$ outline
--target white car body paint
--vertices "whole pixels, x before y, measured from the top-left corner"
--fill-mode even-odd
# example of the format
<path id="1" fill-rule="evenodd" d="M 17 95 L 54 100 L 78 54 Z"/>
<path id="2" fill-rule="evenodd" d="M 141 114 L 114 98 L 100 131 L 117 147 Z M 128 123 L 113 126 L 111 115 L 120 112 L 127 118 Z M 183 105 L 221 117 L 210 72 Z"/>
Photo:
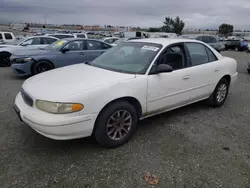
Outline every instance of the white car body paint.
<path id="1" fill-rule="evenodd" d="M 237 63 L 233 58 L 224 57 L 211 47 L 201 42 L 195 40 L 181 39 L 139 39 L 131 42 L 147 42 L 161 44 L 163 47 L 154 58 L 146 73 L 142 75 L 121 73 L 102 69 L 83 64 L 79 64 L 57 69 L 40 74 L 30 78 L 25 81 L 22 87 L 25 91 L 34 101 L 37 99 L 58 102 L 74 102 L 84 104 L 84 109 L 76 113 L 64 114 L 51 114 L 37 109 L 35 105 L 31 107 L 25 103 L 20 93 L 16 96 L 15 103 L 20 110 L 21 119 L 39 133 L 47 137 L 54 139 L 61 140 L 78 138 L 90 136 L 92 134 L 96 119 L 101 110 L 109 103 L 114 100 L 125 97 L 132 97 L 136 99 L 140 102 L 142 109 L 142 114 L 141 119 L 195 102 L 208 98 L 213 92 L 218 82 L 223 76 L 228 75 L 231 77 L 231 86 L 238 77 L 237 68 Z M 178 70 L 168 73 L 155 74 L 149 75 L 149 71 L 153 64 L 164 48 L 171 44 L 180 42 L 190 42 L 201 43 L 207 46 L 217 56 L 218 60 L 210 63 Z"/>

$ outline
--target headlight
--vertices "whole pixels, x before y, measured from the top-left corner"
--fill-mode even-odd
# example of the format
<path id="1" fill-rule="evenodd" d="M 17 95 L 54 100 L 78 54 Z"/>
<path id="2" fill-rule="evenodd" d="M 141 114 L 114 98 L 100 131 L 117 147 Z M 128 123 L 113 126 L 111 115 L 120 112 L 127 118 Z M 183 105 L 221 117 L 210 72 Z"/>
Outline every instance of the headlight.
<path id="1" fill-rule="evenodd" d="M 37 108 L 41 110 L 49 113 L 58 114 L 65 114 L 70 113 L 77 112 L 83 109 L 85 107 L 81 104 L 77 103 L 67 103 L 53 102 L 40 100 L 36 100 L 36 102 L 35 103 Z"/>
<path id="2" fill-rule="evenodd" d="M 18 58 L 13 61 L 16 63 L 23 63 L 33 61 L 33 59 L 29 57 L 25 58 Z"/>

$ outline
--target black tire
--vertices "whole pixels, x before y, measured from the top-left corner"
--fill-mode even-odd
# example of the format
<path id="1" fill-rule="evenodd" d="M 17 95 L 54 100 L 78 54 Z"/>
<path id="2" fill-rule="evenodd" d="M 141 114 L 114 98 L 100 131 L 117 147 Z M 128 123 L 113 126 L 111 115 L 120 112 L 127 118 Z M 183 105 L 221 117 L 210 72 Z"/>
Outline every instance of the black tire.
<path id="1" fill-rule="evenodd" d="M 49 61 L 41 60 L 43 61 L 39 61 L 32 65 L 32 69 L 31 67 L 32 71 L 31 69 L 33 75 L 40 74 L 40 73 L 54 69 L 54 67 Z"/>
<path id="2" fill-rule="evenodd" d="M 247 69 L 248 73 L 249 75 L 250 73 L 250 69 Z"/>
<path id="3" fill-rule="evenodd" d="M 7 67 L 11 66 L 10 58 L 11 54 L 7 52 L 3 52 L 2 54 L 1 52 L 0 59 L 1 63 L 0 61 L 1 66 L 7 66 Z"/>
<path id="4" fill-rule="evenodd" d="M 229 83 L 227 79 L 223 78 L 222 78 L 217 85 L 214 91 L 210 97 L 208 101 L 210 102 L 208 103 L 214 107 L 219 107 L 223 105 L 227 97 L 229 88 Z M 225 95 L 223 98 L 224 99 L 222 99 L 218 97 L 219 93 L 218 93 L 220 90 L 222 86 L 226 86 Z"/>
<path id="5" fill-rule="evenodd" d="M 103 146 L 109 148 L 114 148 L 124 144 L 129 140 L 134 133 L 136 129 L 138 119 L 137 115 L 136 110 L 131 104 L 125 101 L 119 101 L 112 103 L 106 107 L 102 111 L 99 115 L 97 119 L 95 124 L 95 128 L 93 134 L 97 142 Z M 113 118 L 118 111 L 123 112 L 128 112 L 130 116 L 129 124 L 131 124 L 130 129 L 127 130 L 127 134 L 122 128 L 119 135 L 114 133 L 116 133 L 118 128 L 122 123 L 117 123 L 116 119 L 114 118 Z M 114 123 L 109 125 L 113 126 L 109 127 L 108 128 L 108 124 L 111 120 L 115 122 Z M 116 137 L 122 134 L 123 131 L 124 136 L 119 139 L 116 138 Z M 111 133 L 109 137 L 108 132 L 116 134 L 112 136 Z M 124 119 L 123 124 L 125 125 L 125 121 Z M 116 128 L 112 127 L 115 126 L 116 126 Z M 113 136 L 115 137 L 112 139 Z M 113 132 L 111 131 L 114 130 Z"/>

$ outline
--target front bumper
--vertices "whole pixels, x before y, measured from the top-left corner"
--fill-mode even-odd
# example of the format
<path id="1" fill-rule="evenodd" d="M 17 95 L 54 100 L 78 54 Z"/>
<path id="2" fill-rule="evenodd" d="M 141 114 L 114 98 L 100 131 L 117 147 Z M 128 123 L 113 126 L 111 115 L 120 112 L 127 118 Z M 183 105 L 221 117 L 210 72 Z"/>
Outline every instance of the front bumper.
<path id="1" fill-rule="evenodd" d="M 18 76 L 30 76 L 32 74 L 31 71 L 31 67 L 33 62 L 28 62 L 24 63 L 16 64 L 18 63 L 12 63 L 11 66 L 13 73 Z"/>
<path id="2" fill-rule="evenodd" d="M 24 101 L 20 93 L 19 92 L 15 100 L 15 104 L 19 110 L 20 118 L 33 129 L 40 134 L 46 137 L 57 140 L 66 140 L 86 137 L 90 136 L 92 133 L 97 115 L 98 114 L 91 114 L 83 115 L 75 116 L 66 115 L 58 114 L 50 114 L 42 111 L 33 107 L 28 106 Z"/>

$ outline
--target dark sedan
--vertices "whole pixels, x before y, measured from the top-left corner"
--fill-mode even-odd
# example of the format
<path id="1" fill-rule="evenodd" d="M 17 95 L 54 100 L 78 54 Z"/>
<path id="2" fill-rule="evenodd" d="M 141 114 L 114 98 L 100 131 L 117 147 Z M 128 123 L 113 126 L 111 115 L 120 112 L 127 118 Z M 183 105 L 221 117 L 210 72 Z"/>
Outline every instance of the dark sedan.
<path id="1" fill-rule="evenodd" d="M 55 68 L 86 62 L 90 62 L 99 56 L 107 50 L 113 46 L 106 43 L 96 40 L 88 39 L 70 38 L 66 38 L 68 39 L 63 39 L 55 42 L 47 47 L 43 50 L 30 50 L 12 55 L 10 59 L 12 65 L 11 66 L 14 73 L 19 76 L 26 76 L 38 74 Z"/>

